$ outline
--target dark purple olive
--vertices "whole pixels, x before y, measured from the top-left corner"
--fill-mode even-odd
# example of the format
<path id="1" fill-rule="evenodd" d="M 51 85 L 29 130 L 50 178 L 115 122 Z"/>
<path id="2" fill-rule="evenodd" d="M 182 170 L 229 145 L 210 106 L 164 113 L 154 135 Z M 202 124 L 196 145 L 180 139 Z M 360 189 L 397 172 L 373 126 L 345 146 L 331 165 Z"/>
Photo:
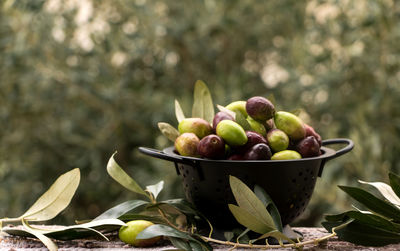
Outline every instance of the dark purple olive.
<path id="1" fill-rule="evenodd" d="M 267 144 L 267 139 L 265 138 L 260 134 L 256 132 L 252 131 L 246 131 L 246 135 L 248 139 L 247 143 L 245 145 L 238 148 L 236 149 L 240 152 L 243 153 L 245 152 L 253 146 L 257 144 L 262 143 Z"/>
<path id="2" fill-rule="evenodd" d="M 221 112 L 216 113 L 213 119 L 213 128 L 215 132 L 217 126 L 220 121 L 225 120 L 230 120 L 234 121 L 234 118 L 229 114 L 225 112 L 219 111 Z"/>
<path id="3" fill-rule="evenodd" d="M 200 140 L 199 145 L 198 143 L 197 151 L 200 156 L 206 158 L 215 159 L 219 159 L 224 157 L 225 155 L 225 144 L 224 140 L 220 137 L 214 134 L 213 134 L 206 136 Z"/>
<path id="4" fill-rule="evenodd" d="M 246 110 L 249 116 L 256 120 L 263 122 L 272 118 L 273 118 L 275 111 L 274 105 L 267 99 L 263 97 L 257 96 L 256 96 L 247 100 L 246 105 Z"/>
<path id="5" fill-rule="evenodd" d="M 239 154 L 235 154 L 231 155 L 228 159 L 229 160 L 244 160 L 243 155 Z"/>
<path id="6" fill-rule="evenodd" d="M 322 139 L 320 135 L 316 132 L 314 128 L 309 125 L 305 124 L 304 123 L 306 133 L 306 137 L 309 136 L 314 136 L 315 138 L 318 142 L 320 147 L 322 146 Z"/>
<path id="7" fill-rule="evenodd" d="M 267 160 L 271 158 L 272 154 L 270 149 L 268 145 L 264 143 L 260 143 L 253 146 L 244 154 L 243 158 L 246 160 Z"/>
<path id="8" fill-rule="evenodd" d="M 296 148 L 297 152 L 304 158 L 318 156 L 320 155 L 320 147 L 318 142 L 314 136 L 309 136 L 305 138 L 297 143 Z"/>

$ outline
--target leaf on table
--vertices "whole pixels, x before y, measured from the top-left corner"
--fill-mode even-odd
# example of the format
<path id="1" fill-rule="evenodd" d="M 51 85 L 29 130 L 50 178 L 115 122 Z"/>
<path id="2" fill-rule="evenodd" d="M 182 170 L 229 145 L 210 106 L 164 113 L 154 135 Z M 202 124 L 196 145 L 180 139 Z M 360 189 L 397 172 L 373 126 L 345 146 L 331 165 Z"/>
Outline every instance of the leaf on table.
<path id="1" fill-rule="evenodd" d="M 386 246 L 384 245 L 399 243 L 400 241 L 400 234 L 393 232 L 384 230 L 379 228 L 373 227 L 367 224 L 362 224 L 356 220 L 354 220 L 348 223 L 338 222 L 322 222 L 323 227 L 329 231 L 331 231 L 333 227 L 338 227 L 335 230 L 340 240 L 348 241 L 354 244 L 368 246 Z M 344 225 L 344 227 L 339 227 L 340 225 Z"/>
<path id="2" fill-rule="evenodd" d="M 24 230 L 31 234 L 40 240 L 49 250 L 50 251 L 57 251 L 58 249 L 57 245 L 49 238 L 40 232 L 35 230 L 31 228 L 27 222 L 23 219 L 22 218 L 22 223 L 24 227 Z"/>
<path id="3" fill-rule="evenodd" d="M 233 176 L 229 176 L 229 180 L 231 189 L 236 201 L 240 208 L 242 208 L 250 214 L 257 218 L 261 222 L 266 225 L 272 230 L 276 229 L 274 222 L 271 216 L 264 205 L 247 185 L 237 178 Z"/>
<path id="4" fill-rule="evenodd" d="M 116 181 L 123 186 L 129 190 L 134 191 L 132 192 L 138 193 L 144 195 L 148 197 L 148 194 L 138 185 L 136 181 L 129 176 L 118 164 L 115 160 L 113 156 L 117 153 L 114 153 L 109 160 L 107 166 L 107 171 L 110 176 Z"/>
<path id="5" fill-rule="evenodd" d="M 271 216 L 274 222 L 277 229 L 281 232 L 283 231 L 283 228 L 280 214 L 275 204 L 270 197 L 266 192 L 264 189 L 257 185 L 255 185 L 254 190 L 255 195 L 257 196 L 267 209 Z"/>
<path id="6" fill-rule="evenodd" d="M 169 239 L 173 245 L 175 247 L 179 249 L 179 250 L 192 251 L 192 249 L 189 243 L 185 240 L 180 238 L 170 237 L 169 238 Z"/>
<path id="7" fill-rule="evenodd" d="M 270 237 L 272 237 L 278 240 L 279 244 L 282 245 L 283 245 L 283 240 L 285 240 L 289 242 L 290 243 L 295 243 L 294 241 L 281 232 L 277 230 L 272 230 L 274 231 L 271 231 L 262 235 L 252 242 Z"/>
<path id="8" fill-rule="evenodd" d="M 234 111 L 230 110 L 223 106 L 219 105 L 217 105 L 217 109 L 218 107 L 219 111 L 224 112 L 228 114 L 234 118 L 232 119 L 236 119 L 236 113 Z"/>
<path id="9" fill-rule="evenodd" d="M 400 232 L 400 225 L 392 222 L 381 216 L 370 213 L 365 213 L 358 211 L 353 211 L 355 210 L 351 211 L 348 211 L 340 214 L 334 215 L 327 215 L 325 216 L 325 220 L 332 222 L 345 222 L 351 219 L 357 220 L 358 222 L 375 227 L 390 231 L 399 232 Z"/>
<path id="10" fill-rule="evenodd" d="M 139 239 L 147 239 L 159 236 L 164 236 L 183 239 L 186 240 L 196 242 L 201 245 L 203 246 L 207 244 L 202 241 L 198 240 L 187 233 L 178 230 L 169 226 L 160 224 L 155 224 L 146 228 L 138 234 L 136 238 Z"/>
<path id="11" fill-rule="evenodd" d="M 393 205 L 385 201 L 378 198 L 372 194 L 362 189 L 354 187 L 343 186 L 339 186 L 340 190 L 341 189 L 353 198 L 368 208 L 372 211 L 383 216 L 400 221 L 400 209 Z"/>
<path id="12" fill-rule="evenodd" d="M 390 172 L 389 175 L 390 186 L 391 186 L 393 190 L 400 199 L 400 176 L 399 176 L 392 172 Z"/>
<path id="13" fill-rule="evenodd" d="M 164 186 L 164 181 L 161 181 L 156 184 L 147 186 L 146 185 L 146 190 L 151 193 L 153 194 L 154 199 L 156 199 L 158 195 L 162 190 Z"/>
<path id="14" fill-rule="evenodd" d="M 77 189 L 79 185 L 80 179 L 80 170 L 76 168 L 60 176 L 42 196 L 20 217 L 23 218 L 27 221 L 43 221 L 51 219 L 58 215 L 58 214 L 68 206 Z"/>
<path id="15" fill-rule="evenodd" d="M 163 122 L 159 122 L 158 125 L 159 129 L 163 135 L 169 139 L 170 141 L 174 142 L 179 135 L 179 131 L 171 125 L 167 123 Z"/>
<path id="16" fill-rule="evenodd" d="M 141 207 L 145 205 L 149 204 L 149 202 L 141 200 L 130 200 L 122 203 L 109 209 L 98 216 L 92 221 L 94 221 L 103 219 L 118 218 L 127 213 L 132 211 L 133 210 Z"/>
<path id="17" fill-rule="evenodd" d="M 108 241 L 108 238 L 101 232 L 108 232 L 119 229 L 120 227 L 125 225 L 125 223 L 118 219 L 101 219 L 103 220 L 98 220 L 83 224 L 80 224 L 62 227 L 58 229 L 54 230 L 46 230 L 42 233 L 47 236 L 59 240 L 70 240 L 75 239 L 84 238 L 95 235 L 101 236 L 103 238 Z"/>
<path id="18" fill-rule="evenodd" d="M 229 208 L 231 212 L 237 221 L 242 225 L 250 229 L 255 232 L 262 234 L 275 230 L 276 229 L 272 227 L 261 220 L 255 215 L 249 212 L 243 208 L 232 204 L 228 204 Z"/>
<path id="19" fill-rule="evenodd" d="M 192 117 L 196 117 L 205 119 L 207 121 L 211 124 L 213 120 L 214 116 L 214 108 L 212 99 L 211 94 L 207 86 L 203 81 L 199 80 L 195 82 L 194 95 L 194 100 L 192 108 Z"/>
<path id="20" fill-rule="evenodd" d="M 400 199 L 393 190 L 392 187 L 385 183 L 381 182 L 367 182 L 359 180 L 360 183 L 370 185 L 374 187 L 380 192 L 382 196 L 386 198 L 388 201 L 397 206 L 400 206 Z"/>
<path id="21" fill-rule="evenodd" d="M 7 227 L 2 230 L 9 234 L 24 237 L 38 237 L 32 233 L 32 231 L 46 236 L 47 237 L 59 240 L 69 240 L 90 237 L 88 236 L 98 235 L 102 237 L 107 240 L 109 239 L 101 232 L 109 232 L 117 229 L 126 224 L 122 221 L 117 219 L 106 219 L 102 220 L 94 221 L 88 223 L 69 226 L 35 226 L 29 225 L 29 229 L 17 227 Z"/>
<path id="22" fill-rule="evenodd" d="M 175 99 L 175 113 L 178 123 L 185 119 L 185 116 L 181 107 L 178 101 L 178 100 Z"/>

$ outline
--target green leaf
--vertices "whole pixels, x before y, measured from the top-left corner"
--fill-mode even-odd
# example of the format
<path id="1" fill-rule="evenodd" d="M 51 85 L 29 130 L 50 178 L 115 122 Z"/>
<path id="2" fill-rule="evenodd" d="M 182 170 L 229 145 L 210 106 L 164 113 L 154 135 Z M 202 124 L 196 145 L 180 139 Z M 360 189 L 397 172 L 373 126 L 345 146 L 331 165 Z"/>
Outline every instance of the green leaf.
<path id="1" fill-rule="evenodd" d="M 400 196 L 400 176 L 399 176 L 394 173 L 390 172 L 389 175 L 390 186 L 391 186 L 393 190 L 399 198 Z"/>
<path id="2" fill-rule="evenodd" d="M 255 232 L 262 234 L 275 230 L 274 228 L 260 220 L 257 216 L 249 212 L 243 208 L 232 204 L 228 204 L 229 208 L 236 220 L 242 225 L 250 229 Z"/>
<path id="3" fill-rule="evenodd" d="M 344 222 L 322 222 L 322 226 L 329 231 L 334 227 L 338 227 L 335 232 L 336 232 L 340 240 L 347 241 L 357 245 L 372 246 L 384 246 L 390 244 L 400 243 L 400 234 L 394 232 L 388 231 L 373 227 L 367 224 L 362 224 L 356 220 L 352 221 L 344 224 L 344 227 L 339 227 Z"/>
<path id="4" fill-rule="evenodd" d="M 19 227 L 6 227 L 2 230 L 5 232 L 12 235 L 24 237 L 37 237 L 32 232 L 38 233 L 44 235 L 49 238 L 60 240 L 70 240 L 75 239 L 84 238 L 95 235 L 99 235 L 107 240 L 109 239 L 103 235 L 102 232 L 109 232 L 117 229 L 126 224 L 120 220 L 116 219 L 103 219 L 105 220 L 93 221 L 88 223 L 69 226 L 52 226 L 47 229 L 46 230 L 46 226 L 40 226 L 40 228 L 33 226 L 29 226 L 29 229 Z"/>
<path id="5" fill-rule="evenodd" d="M 185 119 L 185 116 L 181 107 L 178 101 L 178 100 L 175 99 L 175 113 L 178 123 Z"/>
<path id="6" fill-rule="evenodd" d="M 43 221 L 51 219 L 58 215 L 58 214 L 68 206 L 71 200 L 75 193 L 80 181 L 80 172 L 78 168 L 76 168 L 60 176 L 42 196 L 20 217 L 28 221 Z"/>
<path id="7" fill-rule="evenodd" d="M 125 225 L 125 223 L 118 219 L 105 219 L 101 220 L 98 220 L 83 224 L 79 224 L 70 226 L 61 227 L 57 229 L 49 230 L 42 232 L 47 236 L 59 240 L 69 240 L 90 237 L 88 236 L 98 235 L 108 241 L 108 238 L 101 232 L 108 232 L 119 229 L 120 227 Z"/>
<path id="8" fill-rule="evenodd" d="M 183 213 L 187 215 L 196 215 L 200 213 L 197 211 L 196 210 L 191 203 L 184 199 L 171 199 L 169 200 L 165 200 L 158 203 L 159 204 L 168 204 L 174 207 Z"/>
<path id="9" fill-rule="evenodd" d="M 137 239 L 147 239 L 159 236 L 165 236 L 175 238 L 177 238 L 189 241 L 189 244 L 193 250 L 194 246 L 197 250 L 212 250 L 211 246 L 202 240 L 199 240 L 193 237 L 189 234 L 166 225 L 159 224 L 155 224 L 146 228 L 136 236 Z M 198 244 L 199 245 L 194 245 L 190 244 L 193 242 Z M 197 248 L 201 247 L 201 249 Z"/>
<path id="10" fill-rule="evenodd" d="M 219 105 L 217 105 L 217 108 L 222 112 L 224 112 L 228 114 L 234 118 L 235 120 L 236 118 L 236 113 L 234 111 L 230 110 L 223 106 Z"/>
<path id="11" fill-rule="evenodd" d="M 378 215 L 377 215 L 370 213 L 365 213 L 357 211 L 350 211 L 335 215 L 329 215 L 325 216 L 325 220 L 332 222 L 344 222 L 349 220 L 350 219 L 354 219 L 363 224 L 369 225 L 374 227 L 379 228 L 390 231 L 399 232 L 400 232 L 400 225 L 392 222 Z"/>
<path id="12" fill-rule="evenodd" d="M 127 214 L 122 215 L 117 219 L 119 219 L 125 222 L 131 221 L 134 220 L 145 220 L 150 221 L 154 223 L 160 224 L 166 222 L 159 216 L 151 216 L 147 215 L 130 213 L 125 213 Z"/>
<path id="13" fill-rule="evenodd" d="M 155 224 L 146 228 L 136 236 L 137 239 L 147 239 L 159 236 L 164 236 L 178 238 L 184 239 L 192 241 L 198 241 L 187 233 L 178 230 L 169 226 L 160 224 Z"/>
<path id="14" fill-rule="evenodd" d="M 199 80 L 195 83 L 194 94 L 194 101 L 192 109 L 192 117 L 196 117 L 204 119 L 210 123 L 212 123 L 214 115 L 214 108 L 212 99 L 211 94 L 208 88 L 204 82 L 200 80 Z"/>
<path id="15" fill-rule="evenodd" d="M 109 209 L 98 216 L 94 219 L 94 221 L 103 219 L 118 218 L 127 213 L 142 206 L 149 204 L 149 202 L 141 200 L 130 200 L 122 203 Z"/>
<path id="16" fill-rule="evenodd" d="M 271 216 L 264 205 L 257 197 L 247 185 L 234 176 L 230 176 L 229 179 L 232 192 L 239 206 L 249 213 L 255 217 L 261 222 L 266 225 L 272 230 L 276 229 L 274 222 Z"/>
<path id="17" fill-rule="evenodd" d="M 179 135 L 179 131 L 171 125 L 167 123 L 163 122 L 159 122 L 158 125 L 159 129 L 163 135 L 167 137 L 167 138 L 173 142 L 174 142 Z"/>
<path id="18" fill-rule="evenodd" d="M 359 188 L 353 187 L 343 186 L 339 186 L 339 188 L 371 210 L 376 213 L 386 217 L 394 219 L 398 221 L 400 221 L 400 211 L 398 208 L 387 202 L 378 198 L 372 194 L 366 191 Z"/>
<path id="19" fill-rule="evenodd" d="M 153 194 L 154 199 L 156 199 L 158 195 L 162 190 L 164 185 L 164 181 L 162 181 L 158 182 L 158 183 L 154 185 L 146 186 L 146 190 L 151 193 Z"/>
<path id="20" fill-rule="evenodd" d="M 254 192 L 270 213 L 273 220 L 278 231 L 279 230 L 281 233 L 283 230 L 283 228 L 280 214 L 275 204 L 270 197 L 266 192 L 264 189 L 257 185 L 255 185 L 254 190 Z"/>
<path id="21" fill-rule="evenodd" d="M 283 241 L 281 240 L 285 240 L 289 242 L 290 243 L 295 243 L 294 241 L 281 232 L 277 230 L 274 230 L 267 233 L 266 233 L 259 237 L 255 240 L 252 242 L 262 239 L 264 239 L 269 237 L 273 237 L 278 240 L 279 244 L 282 245 L 283 245 Z"/>
<path id="22" fill-rule="evenodd" d="M 38 231 L 36 231 L 30 227 L 28 223 L 27 223 L 23 218 L 22 223 L 24 227 L 24 230 L 33 235 L 41 241 L 49 250 L 50 251 L 57 251 L 58 249 L 57 245 L 49 238 L 45 236 L 45 235 Z"/>
<path id="23" fill-rule="evenodd" d="M 251 126 L 244 115 L 239 111 L 237 111 L 236 110 L 235 115 L 236 113 L 235 120 L 245 131 L 252 130 Z"/>
<path id="24" fill-rule="evenodd" d="M 393 190 L 391 186 L 382 182 L 367 182 L 359 180 L 360 183 L 370 185 L 374 187 L 381 193 L 383 197 L 385 197 L 388 201 L 397 206 L 400 206 L 400 199 Z"/>
<path id="25" fill-rule="evenodd" d="M 189 244 L 186 240 L 180 238 L 170 237 L 169 238 L 169 239 L 173 245 L 177 248 L 181 250 L 192 251 L 192 249 Z"/>
<path id="26" fill-rule="evenodd" d="M 148 195 L 136 182 L 136 181 L 131 178 L 117 163 L 114 158 L 115 153 L 114 153 L 109 160 L 108 164 L 107 165 L 107 171 L 110 176 L 116 181 L 123 186 L 129 190 L 134 191 L 132 192 L 138 193 L 144 195 L 148 197 Z"/>

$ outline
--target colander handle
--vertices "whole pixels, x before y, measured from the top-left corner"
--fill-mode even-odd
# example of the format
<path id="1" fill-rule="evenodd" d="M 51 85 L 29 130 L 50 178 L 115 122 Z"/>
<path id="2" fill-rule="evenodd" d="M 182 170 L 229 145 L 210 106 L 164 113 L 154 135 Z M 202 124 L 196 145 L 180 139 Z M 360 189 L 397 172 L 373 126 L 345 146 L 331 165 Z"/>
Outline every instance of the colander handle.
<path id="1" fill-rule="evenodd" d="M 327 158 L 326 157 L 326 161 L 340 156 L 352 150 L 354 146 L 354 144 L 352 140 L 345 138 L 338 138 L 334 139 L 331 139 L 323 140 L 322 143 L 323 146 L 335 144 L 347 144 L 346 146 L 338 150 L 337 150 L 335 154 Z"/>
<path id="2" fill-rule="evenodd" d="M 175 162 L 184 163 L 184 160 L 176 156 L 172 156 L 161 151 L 156 149 L 145 147 L 140 147 L 138 148 L 141 153 L 154 157 L 161 159 L 170 161 Z"/>

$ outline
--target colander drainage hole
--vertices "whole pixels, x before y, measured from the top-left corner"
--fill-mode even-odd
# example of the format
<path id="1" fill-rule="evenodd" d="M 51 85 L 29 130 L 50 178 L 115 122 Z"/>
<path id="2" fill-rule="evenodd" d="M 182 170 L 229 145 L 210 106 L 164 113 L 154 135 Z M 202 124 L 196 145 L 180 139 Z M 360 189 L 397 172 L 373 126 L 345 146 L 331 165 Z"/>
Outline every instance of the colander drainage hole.
<path id="1" fill-rule="evenodd" d="M 299 176 L 302 176 L 304 174 L 301 172 L 299 172 Z"/>
<path id="2" fill-rule="evenodd" d="M 292 182 L 295 183 L 296 183 L 296 179 L 292 179 Z"/>

